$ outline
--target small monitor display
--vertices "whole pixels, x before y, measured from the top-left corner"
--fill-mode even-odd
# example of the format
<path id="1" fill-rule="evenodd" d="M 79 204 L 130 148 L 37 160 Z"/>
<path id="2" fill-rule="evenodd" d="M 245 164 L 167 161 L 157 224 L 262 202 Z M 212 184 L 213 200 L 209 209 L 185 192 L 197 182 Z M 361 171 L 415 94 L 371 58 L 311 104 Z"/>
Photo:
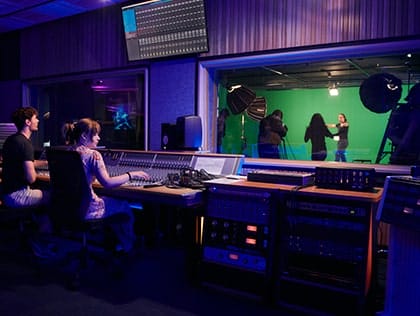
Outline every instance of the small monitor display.
<path id="1" fill-rule="evenodd" d="M 128 111 L 128 106 L 125 104 L 119 104 L 115 106 L 108 106 L 107 108 L 110 113 L 114 126 L 114 130 L 130 130 L 134 129 L 133 123 L 131 122 Z"/>
<path id="2" fill-rule="evenodd" d="M 118 105 L 112 117 L 112 119 L 114 123 L 114 129 L 119 130 L 133 129 L 134 128 L 129 119 L 127 107 L 126 108 L 123 104 L 119 104 L 121 105 Z"/>
<path id="3" fill-rule="evenodd" d="M 225 158 L 219 158 L 208 156 L 210 157 L 198 157 L 196 161 L 195 169 L 199 170 L 203 169 L 207 171 L 209 173 L 215 175 L 221 175 L 225 164 L 226 160 Z"/>
<path id="4" fill-rule="evenodd" d="M 122 17 L 124 28 L 128 58 L 131 61 L 197 53 L 208 51 L 208 45 L 205 12 L 204 0 L 152 0 L 150 1 L 145 1 L 135 4 L 122 7 Z"/>

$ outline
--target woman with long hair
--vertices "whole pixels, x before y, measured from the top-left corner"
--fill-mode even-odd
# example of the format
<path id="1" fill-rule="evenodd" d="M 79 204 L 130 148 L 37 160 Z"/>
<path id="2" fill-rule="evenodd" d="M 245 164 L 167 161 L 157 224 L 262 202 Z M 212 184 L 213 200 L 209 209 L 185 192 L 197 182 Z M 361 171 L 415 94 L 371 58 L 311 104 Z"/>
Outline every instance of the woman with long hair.
<path id="1" fill-rule="evenodd" d="M 339 113 L 338 116 L 338 121 L 340 121 L 336 124 L 328 124 L 328 127 L 336 127 L 337 129 L 337 133 L 333 134 L 335 140 L 336 138 L 337 140 L 337 148 L 335 156 L 335 161 L 340 161 L 345 162 L 347 161 L 346 156 L 346 150 L 348 146 L 348 134 L 349 124 L 346 117 L 344 113 Z"/>
<path id="2" fill-rule="evenodd" d="M 320 113 L 315 113 L 312 117 L 308 127 L 306 129 L 304 139 L 305 142 L 311 141 L 312 146 L 311 151 L 311 159 L 315 161 L 324 161 L 327 156 L 327 150 L 326 146 L 325 137 L 333 138 L 333 135 L 328 129 L 325 123 L 324 119 Z"/>
<path id="3" fill-rule="evenodd" d="M 128 214 L 131 220 L 127 223 L 123 224 L 113 225 L 112 227 L 119 242 L 117 250 L 128 252 L 132 249 L 136 237 L 133 229 L 134 217 L 131 209 L 126 201 L 107 197 L 99 197 L 94 191 L 91 184 L 97 179 L 101 185 L 107 188 L 114 188 L 119 186 L 134 179 L 149 179 L 149 175 L 141 170 L 132 171 L 116 176 L 110 176 L 106 168 L 102 155 L 96 148 L 100 139 L 99 135 L 101 128 L 98 122 L 88 118 L 82 118 L 74 126 L 72 130 L 72 138 L 76 143 L 70 148 L 80 153 L 84 166 L 86 175 L 90 184 L 91 194 L 91 199 L 89 207 L 85 217 L 86 219 L 103 218 L 114 214 L 123 212 Z"/>

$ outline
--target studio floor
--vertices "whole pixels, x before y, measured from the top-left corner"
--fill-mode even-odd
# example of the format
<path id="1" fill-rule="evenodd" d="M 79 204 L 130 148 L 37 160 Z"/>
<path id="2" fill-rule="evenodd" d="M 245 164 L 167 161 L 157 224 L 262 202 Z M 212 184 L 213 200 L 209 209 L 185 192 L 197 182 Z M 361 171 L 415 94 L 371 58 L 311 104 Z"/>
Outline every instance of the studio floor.
<path id="1" fill-rule="evenodd" d="M 56 263 L 35 261 L 29 253 L 14 253 L 9 251 L 7 238 L 2 238 L 2 253 L 0 259 L 0 315 L 4 316 L 87 315 L 109 316 L 114 315 L 167 315 L 172 316 L 209 315 L 269 315 L 295 316 L 297 313 L 266 305 L 260 301 L 207 287 L 192 282 L 186 263 L 185 249 L 179 245 L 160 244 L 151 249 L 141 249 L 139 253 L 123 261 L 123 276 L 116 278 L 105 263 L 91 263 L 88 270 L 82 273 L 79 290 L 72 290 L 67 287 L 67 271 L 57 267 Z M 384 270 L 386 261 L 382 260 L 378 272 L 380 285 L 377 291 L 377 308 L 380 312 L 383 301 Z M 60 238 L 57 242 L 59 248 L 69 249 L 69 241 L 62 242 Z"/>

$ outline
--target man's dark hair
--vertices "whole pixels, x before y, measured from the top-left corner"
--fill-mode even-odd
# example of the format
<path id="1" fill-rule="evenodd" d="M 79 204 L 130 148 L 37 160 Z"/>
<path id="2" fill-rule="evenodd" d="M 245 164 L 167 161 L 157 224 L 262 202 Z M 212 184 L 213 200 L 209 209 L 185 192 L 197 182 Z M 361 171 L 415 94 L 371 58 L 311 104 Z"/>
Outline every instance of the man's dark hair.
<path id="1" fill-rule="evenodd" d="M 274 110 L 272 113 L 272 115 L 279 116 L 282 120 L 283 116 L 283 112 L 281 110 L 277 109 L 278 110 Z"/>
<path id="2" fill-rule="evenodd" d="M 26 107 L 23 107 L 19 108 L 13 112 L 12 117 L 12 121 L 15 125 L 17 127 L 18 131 L 22 130 L 25 125 L 25 121 L 28 119 L 30 121 L 33 116 L 34 115 L 38 116 L 38 111 L 34 108 L 30 106 Z"/>

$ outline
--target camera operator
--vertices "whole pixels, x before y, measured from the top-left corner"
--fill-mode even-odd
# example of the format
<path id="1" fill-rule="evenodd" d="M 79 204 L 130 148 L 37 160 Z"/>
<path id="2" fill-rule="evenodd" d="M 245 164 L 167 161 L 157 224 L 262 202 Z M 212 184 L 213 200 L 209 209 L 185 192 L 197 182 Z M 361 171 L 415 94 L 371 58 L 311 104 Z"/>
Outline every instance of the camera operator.
<path id="1" fill-rule="evenodd" d="M 283 142 L 288 130 L 287 126 L 283 122 L 283 112 L 278 109 L 272 112 L 271 114 L 260 121 L 259 129 L 258 142 L 258 152 L 260 158 L 283 158 L 280 155 L 279 147 Z"/>

